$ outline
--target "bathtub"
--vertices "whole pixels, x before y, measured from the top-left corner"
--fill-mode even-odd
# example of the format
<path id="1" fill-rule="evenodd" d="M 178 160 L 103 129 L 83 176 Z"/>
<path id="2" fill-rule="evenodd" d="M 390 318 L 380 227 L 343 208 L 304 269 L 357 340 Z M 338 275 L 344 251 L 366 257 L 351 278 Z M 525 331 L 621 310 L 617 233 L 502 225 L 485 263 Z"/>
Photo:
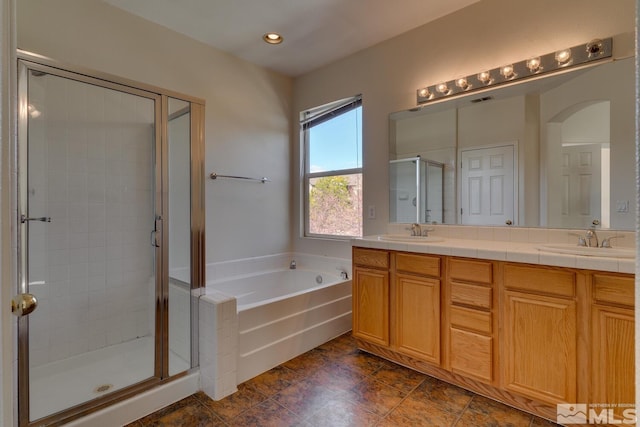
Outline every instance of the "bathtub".
<path id="1" fill-rule="evenodd" d="M 221 328 L 217 325 L 218 337 L 203 345 L 212 346 L 219 350 L 219 360 L 232 355 L 220 353 L 223 346 L 220 342 L 231 334 L 236 336 L 235 346 L 228 340 L 226 347 L 235 347 L 235 386 L 350 330 L 352 326 L 351 280 L 340 278 L 340 271 L 345 271 L 350 279 L 350 260 L 308 256 L 297 256 L 298 267 L 294 270 L 287 268 L 291 258 L 287 257 L 279 268 L 237 275 L 207 282 L 206 297 L 215 304 L 226 304 L 234 302 L 236 319 L 230 319 L 229 309 L 220 309 L 218 315 L 212 315 L 208 321 L 201 322 L 200 328 L 212 328 L 211 322 L 224 323 L 231 326 Z M 214 381 L 230 374 L 228 365 L 220 370 L 228 372 L 208 372 Z M 204 391 L 216 400 L 229 392 L 209 393 L 204 386 Z M 207 362 L 207 355 L 200 361 L 202 370 L 207 371 L 203 364 Z"/>

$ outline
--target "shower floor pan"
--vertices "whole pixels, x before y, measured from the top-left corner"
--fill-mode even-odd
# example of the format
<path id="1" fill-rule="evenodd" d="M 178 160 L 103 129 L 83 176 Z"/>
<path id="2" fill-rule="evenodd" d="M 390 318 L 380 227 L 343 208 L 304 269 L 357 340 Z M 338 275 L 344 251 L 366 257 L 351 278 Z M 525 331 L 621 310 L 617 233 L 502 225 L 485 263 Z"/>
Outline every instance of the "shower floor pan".
<path id="1" fill-rule="evenodd" d="M 53 414 L 144 380 L 152 376 L 154 371 L 154 342 L 152 337 L 143 337 L 117 345 L 111 346 L 33 368 L 30 371 L 30 419 L 35 420 Z M 180 371 L 189 369 L 189 364 L 170 351 L 170 365 L 184 367 Z"/>

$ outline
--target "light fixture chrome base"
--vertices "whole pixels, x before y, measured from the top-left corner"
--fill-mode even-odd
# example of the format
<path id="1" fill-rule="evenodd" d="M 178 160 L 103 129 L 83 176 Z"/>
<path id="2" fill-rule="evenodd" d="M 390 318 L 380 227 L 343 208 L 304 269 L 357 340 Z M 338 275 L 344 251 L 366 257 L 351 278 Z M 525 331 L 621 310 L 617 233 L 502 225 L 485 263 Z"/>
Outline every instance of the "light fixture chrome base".
<path id="1" fill-rule="evenodd" d="M 516 81 L 552 73 L 612 57 L 612 38 L 595 39 L 587 43 L 539 56 L 534 57 L 511 64 L 507 64 L 494 69 L 482 71 L 476 74 L 467 76 L 417 89 L 417 101 L 418 105 L 453 97 Z"/>

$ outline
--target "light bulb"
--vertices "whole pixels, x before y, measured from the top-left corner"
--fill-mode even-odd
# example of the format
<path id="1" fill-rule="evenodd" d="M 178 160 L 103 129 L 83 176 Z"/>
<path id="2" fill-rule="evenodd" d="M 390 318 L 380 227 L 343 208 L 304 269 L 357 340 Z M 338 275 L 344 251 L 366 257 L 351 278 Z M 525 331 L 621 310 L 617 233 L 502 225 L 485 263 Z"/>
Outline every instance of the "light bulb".
<path id="1" fill-rule="evenodd" d="M 516 76 L 515 75 L 514 69 L 512 64 L 510 64 L 504 66 L 500 68 L 500 74 L 506 79 L 510 79 Z"/>
<path id="2" fill-rule="evenodd" d="M 428 88 L 423 88 L 418 91 L 418 93 L 419 97 L 424 98 L 430 98 L 432 95 Z"/>
<path id="3" fill-rule="evenodd" d="M 557 51 L 555 54 L 555 58 L 559 65 L 564 65 L 568 64 L 571 59 L 572 56 L 571 49 L 562 49 L 564 50 Z"/>
<path id="4" fill-rule="evenodd" d="M 477 74 L 477 79 L 481 82 L 485 84 L 489 84 L 491 81 L 491 76 L 489 71 L 484 71 Z"/>
<path id="5" fill-rule="evenodd" d="M 464 77 L 460 78 L 457 78 L 455 82 L 456 86 L 463 90 L 465 90 L 469 88 L 469 85 L 467 79 Z"/>
<path id="6" fill-rule="evenodd" d="M 444 95 L 448 94 L 449 92 L 449 88 L 446 82 L 441 82 L 443 83 L 439 83 L 436 87 L 436 90 L 440 93 Z"/>
<path id="7" fill-rule="evenodd" d="M 263 35 L 263 39 L 266 43 L 271 44 L 278 44 L 282 43 L 283 39 L 283 37 L 279 34 L 274 32 L 270 32 Z"/>
<path id="8" fill-rule="evenodd" d="M 526 65 L 530 72 L 533 73 L 540 71 L 541 67 L 541 61 L 540 57 L 535 57 L 531 58 L 526 61 Z"/>

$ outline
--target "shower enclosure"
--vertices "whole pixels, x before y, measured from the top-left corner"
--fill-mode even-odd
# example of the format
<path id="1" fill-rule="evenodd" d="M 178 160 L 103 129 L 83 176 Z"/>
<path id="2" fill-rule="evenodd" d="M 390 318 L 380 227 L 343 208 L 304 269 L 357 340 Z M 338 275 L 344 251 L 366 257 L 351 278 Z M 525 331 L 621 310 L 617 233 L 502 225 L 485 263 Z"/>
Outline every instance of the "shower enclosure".
<path id="1" fill-rule="evenodd" d="M 418 156 L 390 161 L 390 222 L 423 223 L 442 223 L 444 214 L 444 165 L 438 162 L 423 159 Z"/>
<path id="2" fill-rule="evenodd" d="M 188 371 L 197 364 L 196 340 L 192 340 L 195 306 L 191 290 L 203 285 L 202 264 L 203 211 L 202 194 L 202 127 L 204 104 L 199 100 L 89 71 L 72 72 L 51 61 L 20 52 L 19 70 L 18 193 L 19 285 L 15 303 L 22 308 L 18 323 L 19 420 L 21 426 L 62 423 L 157 385 Z"/>

